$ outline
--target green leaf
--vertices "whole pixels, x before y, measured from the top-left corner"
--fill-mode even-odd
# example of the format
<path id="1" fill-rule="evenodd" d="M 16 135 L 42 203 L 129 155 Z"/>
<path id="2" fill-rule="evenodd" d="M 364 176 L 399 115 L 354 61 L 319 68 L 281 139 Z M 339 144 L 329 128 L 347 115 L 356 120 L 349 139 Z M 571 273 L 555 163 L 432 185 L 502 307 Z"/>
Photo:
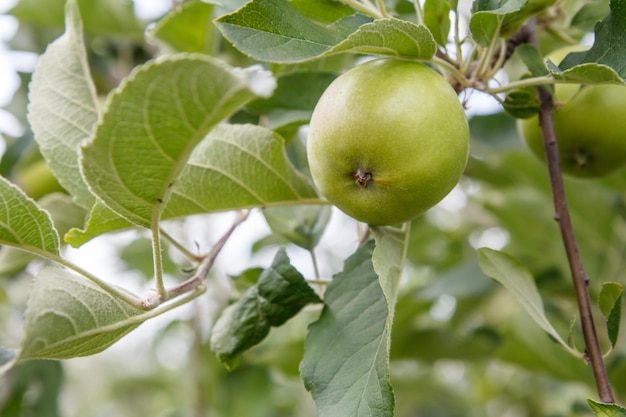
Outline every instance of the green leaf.
<path id="1" fill-rule="evenodd" d="M 529 118 L 539 113 L 540 103 L 534 87 L 527 87 L 515 90 L 512 92 L 507 94 L 503 106 L 508 113 L 517 118 Z"/>
<path id="2" fill-rule="evenodd" d="M 78 247 L 90 240 L 102 234 L 127 228 L 132 227 L 132 224 L 112 211 L 102 203 L 98 201 L 92 208 L 89 213 L 86 223 L 85 228 L 81 230 L 77 227 L 71 229 L 64 235 L 64 241 L 74 247 Z"/>
<path id="3" fill-rule="evenodd" d="M 450 21 L 450 4 L 448 0 L 426 0 L 423 7 L 424 19 L 424 23 L 433 35 L 433 37 L 438 44 L 444 46 L 447 44 L 451 24 Z"/>
<path id="4" fill-rule="evenodd" d="M 72 227 L 82 225 L 85 217 L 85 211 L 80 207 L 74 204 L 70 196 L 60 193 L 53 193 L 45 196 L 37 202 L 38 206 L 49 213 L 56 229 L 61 236 L 65 233 Z M 5 276 L 11 276 L 21 271 L 34 259 L 34 255 L 14 247 L 8 246 L 4 246 L 0 248 L 0 277 Z"/>
<path id="5" fill-rule="evenodd" d="M 273 110 L 281 109 L 286 110 L 305 110 L 312 111 L 317 103 L 320 97 L 330 84 L 337 77 L 337 73 L 327 72 L 305 71 L 279 75 L 277 78 L 277 85 L 272 96 L 268 98 L 255 100 L 246 105 L 246 108 L 259 113 L 267 113 Z"/>
<path id="6" fill-rule="evenodd" d="M 585 32 L 591 32 L 596 24 L 608 15 L 610 12 L 609 2 L 601 1 L 593 1 L 593 2 L 585 4 L 578 10 L 570 22 L 570 26 L 578 28 Z"/>
<path id="7" fill-rule="evenodd" d="M 89 191 L 80 173 L 78 158 L 79 144 L 90 137 L 94 126 L 98 119 L 98 101 L 95 87 L 91 78 L 82 32 L 82 25 L 75 1 L 68 1 L 66 8 L 66 29 L 64 34 L 48 46 L 45 52 L 40 58 L 32 78 L 29 88 L 28 120 L 40 149 L 49 167 L 63 187 L 75 197 L 77 203 L 84 208 L 89 208 L 95 203 L 95 198 Z"/>
<path id="8" fill-rule="evenodd" d="M 59 406 L 62 397 L 61 393 L 64 388 L 65 377 L 63 365 L 58 361 L 35 360 L 23 363 L 3 378 L 4 399 L 0 404 L 0 414 L 4 417 L 21 417 L 27 415 L 42 417 L 60 417 Z M 33 392 L 33 387 L 38 387 L 37 392 Z"/>
<path id="9" fill-rule="evenodd" d="M 626 409 L 616 404 L 603 403 L 594 401 L 589 398 L 588 403 L 594 412 L 597 417 L 626 417 Z"/>
<path id="10" fill-rule="evenodd" d="M 173 188 L 161 218 L 167 219 L 196 214 L 290 204 L 324 204 L 308 179 L 293 167 L 285 153 L 283 138 L 260 126 L 220 124 L 213 129 L 194 150 Z M 66 242 L 74 246 L 79 246 L 101 234 L 130 227 L 131 223 L 111 213 L 106 207 L 98 202 L 90 214 L 85 230 L 72 229 L 65 237 Z"/>
<path id="11" fill-rule="evenodd" d="M 225 15 L 216 20 L 216 24 L 226 38 L 238 49 L 244 53 L 259 60 L 271 62 L 299 62 L 343 52 L 387 55 L 426 59 L 433 57 L 436 50 L 436 44 L 429 30 L 424 26 L 419 26 L 407 21 L 396 19 L 382 19 L 373 21 L 361 15 L 354 15 L 343 18 L 327 26 L 321 26 L 303 16 L 286 0 L 253 0 L 235 12 Z"/>
<path id="12" fill-rule="evenodd" d="M 216 24 L 226 38 L 239 50 L 256 58 L 272 62 L 295 62 L 319 56 L 338 43 L 343 40 L 343 36 L 317 24 L 306 18 L 285 0 L 254 0 L 245 4 L 241 9 L 216 19 Z"/>
<path id="13" fill-rule="evenodd" d="M 551 336 L 573 354 L 576 354 L 561 337 L 548 320 L 545 314 L 542 300 L 531 274 L 521 263 L 511 256 L 502 252 L 486 248 L 482 248 L 478 250 L 478 257 L 480 266 L 484 274 L 502 284 L 515 298 L 536 323 Z"/>
<path id="14" fill-rule="evenodd" d="M 310 203 L 317 204 L 322 202 L 308 179 L 296 171 L 290 163 L 285 153 L 283 139 L 269 130 L 255 125 L 233 125 L 221 124 L 211 131 L 209 135 L 197 146 L 175 185 L 162 217 L 171 218 L 186 215 L 293 203 L 304 204 Z"/>
<path id="15" fill-rule="evenodd" d="M 303 15 L 308 18 L 322 23 L 329 24 L 354 13 L 354 10 L 350 7 L 342 3 L 335 0 L 289 0 L 290 4 L 295 8 Z"/>
<path id="16" fill-rule="evenodd" d="M 605 65 L 593 63 L 583 63 L 562 71 L 550 62 L 548 62 L 548 69 L 550 70 L 550 74 L 556 79 L 576 82 L 583 84 L 597 84 L 601 83 L 624 84 L 624 80 L 610 67 Z"/>
<path id="17" fill-rule="evenodd" d="M 149 30 L 148 35 L 161 41 L 174 51 L 181 52 L 198 52 L 211 54 L 215 46 L 216 39 L 215 32 L 215 28 L 211 21 L 215 5 L 201 0 L 191 0 L 180 4 L 158 22 Z"/>
<path id="18" fill-rule="evenodd" d="M 325 293 L 325 306 L 319 319 L 311 325 L 305 343 L 305 353 L 300 368 L 301 375 L 307 389 L 311 392 L 321 417 L 350 416 L 389 417 L 393 415 L 394 398 L 389 379 L 388 337 L 390 312 L 387 306 L 388 302 L 379 282 L 372 260 L 375 242 L 371 241 L 361 247 L 345 261 L 343 272 L 334 276 Z"/>
<path id="19" fill-rule="evenodd" d="M 389 19 L 379 19 L 361 26 L 344 41 L 332 48 L 329 53 L 349 52 L 363 54 L 403 57 L 428 60 L 434 56 L 437 46 L 430 31 L 424 25 L 416 25 L 408 21 L 393 18 Z"/>
<path id="20" fill-rule="evenodd" d="M 377 275 L 387 303 L 388 314 L 386 326 L 387 344 L 387 352 L 390 348 L 391 336 L 391 330 L 397 298 L 397 292 L 407 250 L 409 237 L 409 231 L 387 227 L 372 227 L 371 232 L 376 242 L 376 246 L 373 252 L 372 260 L 374 269 Z"/>
<path id="21" fill-rule="evenodd" d="M 109 98 L 103 115 L 90 142 L 83 146 L 81 163 L 84 176 L 92 191 L 111 209 L 134 224 L 146 227 L 159 218 L 162 209 L 181 171 L 194 148 L 215 125 L 255 96 L 250 87 L 249 76 L 207 56 L 188 54 L 178 54 L 163 57 L 142 66 L 135 70 Z"/>
<path id="22" fill-rule="evenodd" d="M 14 276 L 24 270 L 28 264 L 36 258 L 35 254 L 10 246 L 2 246 L 0 249 L 0 278 L 6 278 Z"/>
<path id="23" fill-rule="evenodd" d="M 128 2 L 104 0 L 73 0 L 72 4 L 78 2 L 85 24 L 86 29 L 91 35 L 104 36 L 114 35 L 134 38 L 138 41 L 143 40 L 143 26 L 138 20 L 134 12 L 132 2 Z M 8 12 L 24 23 L 39 26 L 62 27 L 64 19 L 64 12 L 65 0 L 21 0 Z"/>
<path id="24" fill-rule="evenodd" d="M 561 69 L 566 70 L 585 63 L 594 63 L 601 64 L 614 70 L 622 80 L 626 78 L 626 0 L 610 0 L 610 14 L 595 26 L 595 36 L 593 45 L 588 51 L 571 53 L 559 64 Z"/>
<path id="25" fill-rule="evenodd" d="M 470 30 L 475 41 L 486 47 L 496 40 L 500 33 L 501 28 L 506 16 L 511 15 L 522 8 L 527 2 L 527 0 L 499 0 L 495 1 L 489 0 L 476 0 L 472 6 L 472 15 L 470 21 Z"/>
<path id="26" fill-rule="evenodd" d="M 528 19 L 551 6 L 555 4 L 558 0 L 528 0 L 519 10 L 506 15 L 502 23 L 501 30 L 501 36 L 508 37 L 519 31 L 522 26 Z"/>
<path id="27" fill-rule="evenodd" d="M 309 121 L 313 110 L 319 99 L 330 83 L 338 76 L 332 72 L 305 71 L 278 75 L 276 89 L 271 97 L 267 99 L 257 99 L 246 105 L 246 110 L 255 114 L 263 115 L 267 122 L 267 127 L 275 131 L 292 128 L 296 129 Z"/>
<path id="28" fill-rule="evenodd" d="M 604 283 L 600 292 L 598 301 L 600 309 L 606 320 L 607 332 L 612 345 L 614 348 L 618 338 L 622 310 L 621 306 L 622 302 L 623 285 L 612 282 Z"/>
<path id="29" fill-rule="evenodd" d="M 41 255 L 47 253 L 58 255 L 60 246 L 59 237 L 49 214 L 41 209 L 33 200 L 28 197 L 18 188 L 4 178 L 0 176 L 0 245 L 10 245 Z"/>
<path id="30" fill-rule="evenodd" d="M 549 72 L 544 61 L 542 54 L 536 46 L 528 44 L 522 44 L 516 48 L 515 52 L 522 60 L 529 70 L 532 76 L 537 77 L 548 75 Z"/>
<path id="31" fill-rule="evenodd" d="M 272 326 L 279 326 L 294 316 L 307 304 L 322 302 L 301 275 L 291 264 L 284 250 L 280 250 L 275 257 L 271 266 L 262 273 L 256 285 L 250 287 L 238 301 L 225 309 L 215 325 L 211 337 L 211 348 L 226 367 L 231 368 L 236 366 L 239 356 L 246 350 L 262 341 L 267 335 Z"/>
<path id="32" fill-rule="evenodd" d="M 91 282 L 64 269 L 49 266 L 41 269 L 36 278 L 30 296 L 25 317 L 25 334 L 18 359 L 44 358 L 49 359 L 63 359 L 94 354 L 102 351 L 142 323 L 146 319 L 141 315 L 146 313 L 113 296 Z"/>
<path id="33" fill-rule="evenodd" d="M 263 214 L 268 224 L 273 231 L 283 236 L 296 245 L 301 247 L 310 251 L 314 249 L 326 228 L 331 215 L 331 206 L 293 206 L 291 207 L 274 207 L 263 210 Z"/>

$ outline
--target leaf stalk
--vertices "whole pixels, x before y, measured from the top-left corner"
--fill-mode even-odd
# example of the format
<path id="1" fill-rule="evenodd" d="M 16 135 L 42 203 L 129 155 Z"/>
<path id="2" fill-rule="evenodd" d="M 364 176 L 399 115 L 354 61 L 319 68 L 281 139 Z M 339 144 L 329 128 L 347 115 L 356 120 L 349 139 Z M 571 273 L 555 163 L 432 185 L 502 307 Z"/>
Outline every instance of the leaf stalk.
<path id="1" fill-rule="evenodd" d="M 241 223 L 247 219 L 249 212 L 240 213 L 240 214 L 223 236 L 215 243 L 209 252 L 202 259 L 195 273 L 189 278 L 178 285 L 166 290 L 162 297 L 160 293 L 150 295 L 142 301 L 143 307 L 148 309 L 157 307 L 160 303 L 173 299 L 202 287 L 207 276 L 214 263 L 216 258 L 224 246 L 235 230 Z"/>

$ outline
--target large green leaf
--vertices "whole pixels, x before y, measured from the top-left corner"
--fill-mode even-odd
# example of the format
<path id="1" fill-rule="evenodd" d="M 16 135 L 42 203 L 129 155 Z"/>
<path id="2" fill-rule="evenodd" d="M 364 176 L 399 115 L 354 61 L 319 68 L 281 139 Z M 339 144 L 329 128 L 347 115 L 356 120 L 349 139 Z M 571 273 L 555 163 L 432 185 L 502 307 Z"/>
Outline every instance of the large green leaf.
<path id="1" fill-rule="evenodd" d="M 163 218 L 170 218 L 192 214 L 296 203 L 302 204 L 322 202 L 308 179 L 296 171 L 290 163 L 285 153 L 283 139 L 269 130 L 256 125 L 235 125 L 221 124 L 211 131 L 209 135 L 197 146 L 173 188 L 172 193 L 163 213 Z"/>
<path id="2" fill-rule="evenodd" d="M 94 126 L 98 119 L 98 107 L 97 96 L 91 76 L 82 34 L 82 25 L 75 1 L 68 1 L 66 8 L 66 29 L 64 34 L 48 46 L 45 52 L 41 57 L 35 70 L 29 88 L 28 120 L 33 131 L 40 150 L 50 168 L 62 186 L 75 197 L 77 203 L 84 208 L 90 208 L 96 200 L 89 191 L 80 173 L 78 158 L 78 149 L 81 142 L 90 137 Z"/>
<path id="3" fill-rule="evenodd" d="M 285 0 L 253 0 L 235 12 L 222 16 L 216 20 L 217 26 L 228 40 L 244 53 L 267 61 L 286 62 L 303 60 L 320 55 L 341 41 L 345 37 L 323 27 L 306 18 Z"/>
<path id="4" fill-rule="evenodd" d="M 424 3 L 424 22 L 433 35 L 433 37 L 437 43 L 443 46 L 447 44 L 451 24 L 450 21 L 450 12 L 451 6 L 449 0 L 426 0 Z"/>
<path id="5" fill-rule="evenodd" d="M 361 26 L 346 39 L 331 49 L 327 55 L 342 52 L 403 57 L 419 59 L 430 59 L 435 54 L 437 46 L 430 31 L 424 25 L 416 25 L 408 21 L 392 18 L 388 19 L 379 19 Z"/>
<path id="6" fill-rule="evenodd" d="M 624 75 L 620 75 L 612 68 L 606 65 L 595 63 L 583 63 L 562 71 L 557 67 L 549 63 L 548 68 L 552 76 L 556 79 L 577 82 L 583 84 L 597 84 L 601 83 L 624 84 Z"/>
<path id="7" fill-rule="evenodd" d="M 510 291 L 511 293 L 536 323 L 571 353 L 576 354 L 562 338 L 546 317 L 541 297 L 538 291 L 533 278 L 529 271 L 521 263 L 511 256 L 502 252 L 487 248 L 482 248 L 478 250 L 478 255 L 480 266 L 484 274 L 497 281 Z"/>
<path id="8" fill-rule="evenodd" d="M 45 196 L 37 202 L 38 206 L 49 213 L 54 225 L 60 236 L 67 232 L 70 228 L 82 225 L 84 221 L 85 213 L 84 209 L 74 204 L 70 196 L 60 193 L 53 193 Z M 31 253 L 9 246 L 0 247 L 0 277 L 7 276 L 11 276 L 23 270 L 35 256 Z"/>
<path id="9" fill-rule="evenodd" d="M 510 16 L 521 9 L 527 2 L 527 0 L 499 0 L 495 1 L 487 0 L 477 0 L 473 3 L 472 10 L 472 16 L 470 20 L 470 30 L 475 41 L 482 45 L 487 46 L 493 42 L 499 37 L 503 22 L 507 16 Z"/>
<path id="10" fill-rule="evenodd" d="M 93 35 L 120 36 L 131 37 L 141 41 L 143 34 L 143 25 L 135 16 L 132 2 L 101 0 L 72 0 L 71 3 L 78 2 L 88 32 Z M 22 22 L 34 25 L 62 27 L 64 19 L 64 10 L 65 0 L 20 0 L 9 12 Z"/>
<path id="11" fill-rule="evenodd" d="M 146 319 L 142 315 L 147 313 L 132 306 L 106 292 L 91 282 L 66 270 L 50 266 L 40 270 L 36 278 L 31 292 L 25 317 L 25 334 L 18 359 L 46 358 L 51 359 L 61 359 L 95 354 L 105 349 L 142 323 Z"/>
<path id="12" fill-rule="evenodd" d="M 609 83 L 621 84 L 625 83 L 617 72 L 607 65 L 596 63 L 583 63 L 567 69 L 563 70 L 550 61 L 546 63 L 537 47 L 531 45 L 525 44 L 517 47 L 516 52 L 522 59 L 530 71 L 532 75 L 537 77 L 541 76 L 550 75 L 559 80 L 569 81 L 584 84 Z"/>
<path id="13" fill-rule="evenodd" d="M 293 6 L 301 13 L 305 16 L 315 21 L 326 23 L 331 23 L 336 21 L 343 17 L 353 14 L 354 10 L 348 6 L 335 0 L 289 0 L 291 5 Z"/>
<path id="14" fill-rule="evenodd" d="M 609 2 L 601 1 L 595 1 L 591 0 L 582 6 L 575 14 L 570 21 L 570 25 L 579 29 L 585 32 L 589 32 L 593 31 L 596 24 L 607 16 L 610 12 Z"/>
<path id="15" fill-rule="evenodd" d="M 83 146 L 81 163 L 84 177 L 91 189 L 105 205 L 134 224 L 147 227 L 160 217 L 161 210 L 189 157 L 194 148 L 215 125 L 256 95 L 251 91 L 248 74 L 241 70 L 237 71 L 218 61 L 207 56 L 190 54 L 177 54 L 163 57 L 138 68 L 129 77 L 109 98 L 103 115 L 90 142 Z"/>
<path id="16" fill-rule="evenodd" d="M 0 176 L 0 245 L 10 245 L 38 254 L 48 253 L 58 255 L 60 244 L 58 234 L 48 213 L 42 210 L 33 200 L 28 197 L 18 188 L 4 178 Z"/>
<path id="17" fill-rule="evenodd" d="M 257 207 L 276 206 L 291 204 L 320 204 L 325 202 L 317 196 L 316 191 L 307 178 L 294 169 L 285 153 L 283 138 L 260 126 L 220 124 L 213 129 L 194 150 L 173 188 L 161 218 L 165 219 L 203 213 L 208 213 Z M 85 230 L 72 229 L 65 237 L 66 241 L 75 247 L 103 233 L 114 231 L 131 226 L 126 220 L 111 215 L 109 210 L 101 204 L 96 204 L 90 214 Z"/>
<path id="18" fill-rule="evenodd" d="M 239 355 L 265 338 L 269 332 L 271 327 L 281 325 L 295 315 L 307 304 L 322 302 L 300 273 L 291 265 L 284 249 L 278 252 L 270 267 L 261 274 L 256 285 L 249 288 L 237 302 L 226 308 L 214 326 L 211 338 L 211 348 L 228 368 L 232 368 L 236 363 Z"/>
<path id="19" fill-rule="evenodd" d="M 393 415 L 394 398 L 389 379 L 388 347 L 389 315 L 388 302 L 382 288 L 372 262 L 374 242 L 370 241 L 345 261 L 343 272 L 334 276 L 325 293 L 325 306 L 319 320 L 310 325 L 305 344 L 305 353 L 300 369 L 305 386 L 312 394 L 321 417 L 350 416 L 389 417 Z"/>
<path id="20" fill-rule="evenodd" d="M 343 18 L 327 26 L 321 26 L 302 15 L 286 0 L 253 0 L 235 12 L 225 15 L 216 20 L 217 25 L 224 35 L 238 49 L 256 59 L 271 62 L 298 62 L 342 52 L 388 55 L 425 59 L 431 58 L 436 50 L 436 44 L 429 30 L 424 26 L 419 26 L 407 21 L 393 18 L 373 20 L 361 15 L 354 15 Z"/>
<path id="21" fill-rule="evenodd" d="M 597 63 L 610 68 L 620 76 L 623 80 L 626 79 L 626 0 L 610 0 L 610 14 L 595 26 L 595 33 L 594 44 L 588 51 L 569 54 L 559 65 L 561 69 L 566 70 L 585 63 Z"/>
<path id="22" fill-rule="evenodd" d="M 386 325 L 387 347 L 387 352 L 389 352 L 391 340 L 391 331 L 397 298 L 397 292 L 407 250 L 409 235 L 408 230 L 402 230 L 386 227 L 374 227 L 371 230 L 376 243 L 376 247 L 373 253 L 372 260 L 374 269 L 377 275 L 387 303 L 388 315 Z"/>
<path id="23" fill-rule="evenodd" d="M 182 3 L 149 29 L 149 35 L 156 38 L 175 51 L 180 52 L 199 52 L 211 54 L 215 46 L 216 39 L 215 32 L 215 28 L 211 21 L 215 6 L 209 2 L 198 0 L 190 0 Z"/>

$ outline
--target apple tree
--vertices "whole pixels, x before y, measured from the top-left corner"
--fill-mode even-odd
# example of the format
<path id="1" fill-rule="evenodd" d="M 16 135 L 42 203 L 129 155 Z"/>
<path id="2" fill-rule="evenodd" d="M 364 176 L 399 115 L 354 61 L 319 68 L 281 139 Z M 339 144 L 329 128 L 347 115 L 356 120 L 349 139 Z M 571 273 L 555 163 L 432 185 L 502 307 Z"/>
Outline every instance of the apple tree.
<path id="1" fill-rule="evenodd" d="M 626 351 L 620 329 L 626 246 L 626 1 L 583 0 L 241 0 L 177 2 L 160 18 L 137 18 L 130 2 L 97 0 L 20 0 L 9 12 L 20 24 L 10 46 L 40 54 L 34 72 L 22 74 L 22 84 L 8 108 L 24 126 L 24 135 L 3 134 L 5 149 L 0 167 L 0 301 L 2 308 L 0 415 L 109 415 L 322 416 L 626 416 Z"/>

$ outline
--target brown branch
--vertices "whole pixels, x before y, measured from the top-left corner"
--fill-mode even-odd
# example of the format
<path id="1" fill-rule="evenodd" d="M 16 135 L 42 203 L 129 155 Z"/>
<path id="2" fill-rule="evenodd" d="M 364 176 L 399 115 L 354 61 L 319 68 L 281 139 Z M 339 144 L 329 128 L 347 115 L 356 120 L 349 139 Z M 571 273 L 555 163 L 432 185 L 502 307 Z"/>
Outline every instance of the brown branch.
<path id="1" fill-rule="evenodd" d="M 534 24 L 526 23 L 521 27 L 519 31 L 514 34 L 507 40 L 506 47 L 504 51 L 505 56 L 503 62 L 502 60 L 502 65 L 511 58 L 516 49 L 519 45 L 529 43 L 533 37 Z M 500 59 L 500 55 L 503 51 L 497 51 L 493 58 L 492 64 L 494 64 Z"/>
<path id="2" fill-rule="evenodd" d="M 214 244 L 209 253 L 204 256 L 197 269 L 194 275 L 184 282 L 175 287 L 167 291 L 168 299 L 170 299 L 192 290 L 200 286 L 204 281 L 213 265 L 216 258 L 236 228 L 249 216 L 247 212 L 238 216 L 238 217 L 224 235 Z"/>
<path id="3" fill-rule="evenodd" d="M 557 140 L 554 129 L 553 116 L 553 101 L 552 96 L 544 87 L 537 87 L 537 93 L 541 104 L 539 118 L 542 131 L 552 190 L 555 210 L 555 219 L 559 225 L 560 231 L 567 256 L 579 309 L 582 330 L 585 343 L 585 350 L 586 358 L 591 366 L 593 372 L 597 390 L 601 400 L 608 403 L 614 403 L 614 398 L 599 344 L 593 319 L 588 289 L 589 279 L 584 269 L 579 252 L 567 203 L 560 163 Z"/>
<path id="4" fill-rule="evenodd" d="M 578 305 L 585 347 L 585 358 L 591 366 L 598 394 L 601 400 L 607 403 L 614 403 L 615 401 L 600 347 L 593 318 L 588 288 L 589 279 L 584 269 L 578 248 L 567 202 L 563 179 L 556 135 L 554 127 L 553 114 L 554 105 L 552 94 L 542 86 L 538 86 L 536 90 L 540 102 L 539 121 L 541 127 L 553 198 L 555 213 L 555 219 L 558 223 L 564 247 L 566 252 Z M 527 23 L 531 29 L 528 42 L 536 46 L 538 43 L 536 37 L 535 22 L 532 18 Z"/>

